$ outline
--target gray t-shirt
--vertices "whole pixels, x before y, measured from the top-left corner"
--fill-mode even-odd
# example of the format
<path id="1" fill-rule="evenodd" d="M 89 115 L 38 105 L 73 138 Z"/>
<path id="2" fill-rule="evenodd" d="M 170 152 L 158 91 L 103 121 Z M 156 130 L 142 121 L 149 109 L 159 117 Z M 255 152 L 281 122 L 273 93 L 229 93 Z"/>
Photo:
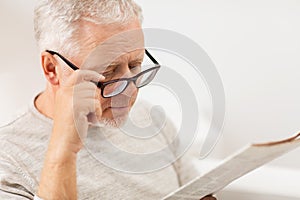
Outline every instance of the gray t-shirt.
<path id="1" fill-rule="evenodd" d="M 138 153 L 148 153 L 164 146 L 174 137 L 175 130 L 171 123 L 167 121 L 160 133 L 148 140 L 139 140 L 122 133 L 121 129 L 104 127 L 100 128 L 93 128 L 94 133 L 89 133 L 86 139 L 88 145 L 79 152 L 77 162 L 77 177 L 78 199 L 124 199 L 160 199 L 169 193 L 173 191 L 199 174 L 199 173 L 193 166 L 193 161 L 191 155 L 186 154 L 175 162 L 161 169 L 149 173 L 137 174 L 128 173 L 113 169 L 106 164 L 99 161 L 98 157 L 92 154 L 94 153 L 107 151 L 95 137 L 99 133 L 103 134 L 107 140 L 116 147 L 124 151 Z M 47 149 L 48 141 L 51 134 L 53 121 L 40 113 L 35 107 L 32 101 L 28 109 L 8 124 L 0 128 L 0 199 L 33 199 L 38 187 L 40 174 L 42 169 L 45 153 Z M 149 119 L 145 106 L 135 106 L 139 108 L 133 110 L 140 121 Z M 170 150 L 177 150 L 174 146 Z"/>

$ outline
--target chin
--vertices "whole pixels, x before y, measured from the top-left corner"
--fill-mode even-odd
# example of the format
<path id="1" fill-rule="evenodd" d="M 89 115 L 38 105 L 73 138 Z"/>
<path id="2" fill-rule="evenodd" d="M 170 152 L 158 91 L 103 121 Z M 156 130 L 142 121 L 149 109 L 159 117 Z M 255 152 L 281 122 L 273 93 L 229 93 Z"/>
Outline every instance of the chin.
<path id="1" fill-rule="evenodd" d="M 107 127 L 112 128 L 117 128 L 122 126 L 126 121 L 128 115 L 120 117 L 118 117 L 111 119 L 113 118 L 102 118 L 99 120 L 99 124 L 100 123 Z"/>
<path id="2" fill-rule="evenodd" d="M 131 107 L 126 107 L 128 108 L 109 108 L 105 109 L 102 115 L 101 119 L 98 119 L 99 123 L 103 124 L 104 126 L 113 127 L 119 127 L 123 125 L 126 121 L 128 117 Z"/>
<path id="3" fill-rule="evenodd" d="M 138 95 L 134 95 L 133 98 L 131 98 L 128 105 L 126 106 L 122 106 L 125 104 L 118 104 L 117 101 L 113 104 L 114 103 L 110 103 L 109 107 L 104 108 L 101 117 L 101 119 L 98 118 L 98 123 L 99 121 L 102 125 L 110 127 L 119 127 L 123 125 L 126 121 L 129 115 L 131 109 L 135 102 L 136 96 Z"/>

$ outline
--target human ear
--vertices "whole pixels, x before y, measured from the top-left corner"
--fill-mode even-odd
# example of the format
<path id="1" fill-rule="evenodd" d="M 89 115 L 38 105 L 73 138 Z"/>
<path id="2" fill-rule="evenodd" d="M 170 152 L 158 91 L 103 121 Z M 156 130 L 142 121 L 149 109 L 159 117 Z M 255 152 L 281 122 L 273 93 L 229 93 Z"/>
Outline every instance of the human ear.
<path id="1" fill-rule="evenodd" d="M 59 81 L 58 66 L 59 66 L 57 61 L 54 57 L 54 56 L 47 52 L 43 52 L 41 55 L 41 62 L 44 74 L 49 83 L 56 86 L 59 85 Z"/>

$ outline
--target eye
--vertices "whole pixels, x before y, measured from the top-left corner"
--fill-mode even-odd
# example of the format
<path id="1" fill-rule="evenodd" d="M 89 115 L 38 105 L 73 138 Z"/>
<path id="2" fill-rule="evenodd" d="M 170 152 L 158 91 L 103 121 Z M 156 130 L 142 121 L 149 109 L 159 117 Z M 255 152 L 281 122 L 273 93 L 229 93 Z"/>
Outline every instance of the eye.
<path id="1" fill-rule="evenodd" d="M 108 78 L 114 75 L 115 71 L 115 69 L 107 71 L 106 71 L 103 73 L 101 74 L 105 77 Z"/>
<path id="2" fill-rule="evenodd" d="M 141 63 L 134 63 L 129 65 L 129 69 L 132 71 L 140 70 L 141 68 Z"/>
<path id="3" fill-rule="evenodd" d="M 130 70 L 134 70 L 138 68 L 140 68 L 140 66 L 133 65 L 135 66 L 129 66 L 129 67 Z"/>
<path id="4" fill-rule="evenodd" d="M 131 72 L 131 73 L 136 74 L 138 74 L 141 70 L 141 66 L 137 66 L 136 65 L 132 66 L 129 66 L 129 68 Z"/>

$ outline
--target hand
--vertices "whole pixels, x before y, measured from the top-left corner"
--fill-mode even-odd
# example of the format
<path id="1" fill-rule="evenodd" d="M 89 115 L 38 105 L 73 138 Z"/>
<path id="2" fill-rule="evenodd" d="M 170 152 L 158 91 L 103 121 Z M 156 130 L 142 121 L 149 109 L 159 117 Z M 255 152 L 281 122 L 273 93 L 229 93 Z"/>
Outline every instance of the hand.
<path id="1" fill-rule="evenodd" d="M 38 190 L 38 197 L 45 199 L 77 199 L 76 168 L 77 153 L 79 152 L 83 145 L 82 140 L 86 137 L 88 128 L 88 115 L 93 112 L 101 118 L 102 112 L 99 100 L 100 93 L 99 90 L 93 82 L 98 82 L 104 79 L 104 77 L 96 72 L 85 70 L 77 70 L 71 74 L 71 75 L 56 93 L 54 119 L 53 129 L 45 159 Z"/>
<path id="2" fill-rule="evenodd" d="M 90 116 L 91 113 L 95 114 L 99 119 L 102 114 L 101 106 L 99 101 L 100 97 L 100 92 L 96 85 L 90 81 L 98 82 L 104 79 L 104 77 L 96 72 L 88 70 L 78 70 L 73 72 L 69 78 L 61 85 L 60 89 L 56 93 L 53 131 L 51 139 L 51 143 L 55 148 L 62 147 L 64 151 L 67 149 L 76 153 L 82 148 L 82 140 L 86 138 L 88 127 L 88 115 Z"/>
<path id="3" fill-rule="evenodd" d="M 216 198 L 210 195 L 205 197 L 204 197 L 201 199 L 199 200 L 218 200 Z"/>

